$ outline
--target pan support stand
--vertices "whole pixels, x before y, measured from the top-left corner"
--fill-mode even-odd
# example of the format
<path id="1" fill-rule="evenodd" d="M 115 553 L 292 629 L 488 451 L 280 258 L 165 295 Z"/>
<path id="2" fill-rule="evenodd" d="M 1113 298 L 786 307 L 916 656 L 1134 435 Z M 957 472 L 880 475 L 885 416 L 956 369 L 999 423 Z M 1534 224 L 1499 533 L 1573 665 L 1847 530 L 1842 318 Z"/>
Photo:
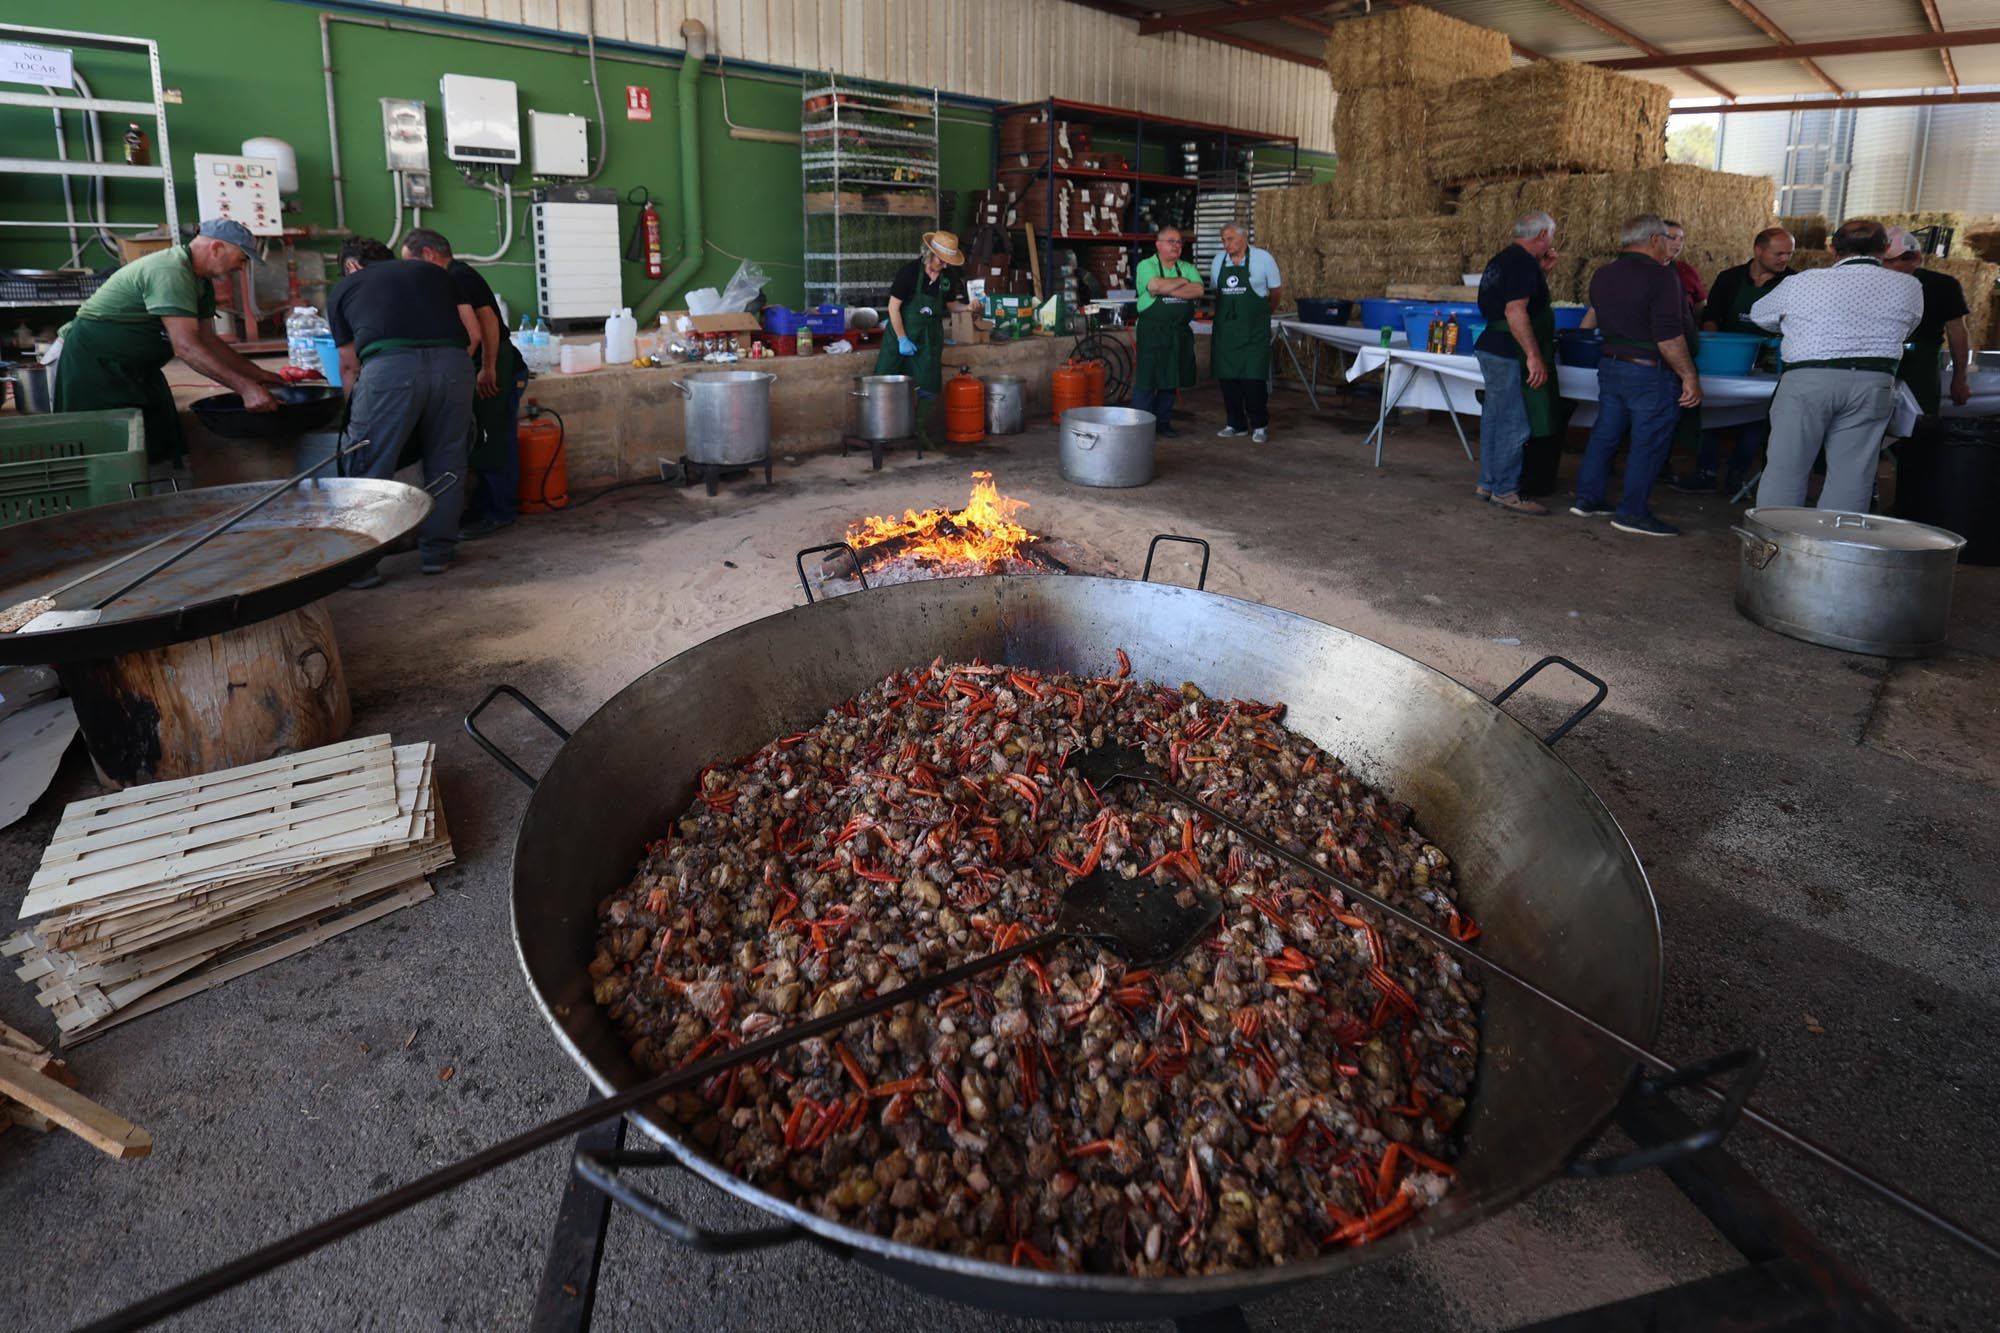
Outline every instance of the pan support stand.
<path id="1" fill-rule="evenodd" d="M 871 470 L 881 471 L 885 451 L 889 446 L 908 442 L 915 447 L 917 459 L 921 461 L 924 453 L 925 437 L 920 433 L 901 440 L 886 441 L 865 439 L 854 435 L 843 435 L 841 443 L 842 456 L 846 457 L 854 450 L 866 450 L 871 458 Z"/>
<path id="2" fill-rule="evenodd" d="M 747 475 L 758 467 L 762 466 L 767 490 L 774 485 L 772 457 L 768 452 L 763 458 L 728 464 L 699 462 L 684 456 L 678 461 L 682 484 L 691 488 L 698 480 L 704 483 L 707 495 L 716 496 L 719 492 L 719 482 L 724 479 Z"/>

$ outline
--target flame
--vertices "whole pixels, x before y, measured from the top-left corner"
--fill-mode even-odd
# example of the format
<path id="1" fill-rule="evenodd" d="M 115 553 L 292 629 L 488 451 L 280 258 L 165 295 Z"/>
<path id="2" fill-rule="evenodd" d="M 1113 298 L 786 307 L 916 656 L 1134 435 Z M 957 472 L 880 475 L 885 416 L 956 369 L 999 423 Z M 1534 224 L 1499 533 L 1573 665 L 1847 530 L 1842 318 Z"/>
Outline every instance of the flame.
<path id="1" fill-rule="evenodd" d="M 847 542 L 865 555 L 870 547 L 901 538 L 893 556 L 936 562 L 955 569 L 975 566 L 990 572 L 1018 559 L 1037 537 L 1013 519 L 1015 514 L 1028 507 L 1026 502 L 999 493 L 990 472 L 975 470 L 969 504 L 954 512 L 941 508 L 906 510 L 901 519 L 873 516 L 849 524 Z"/>

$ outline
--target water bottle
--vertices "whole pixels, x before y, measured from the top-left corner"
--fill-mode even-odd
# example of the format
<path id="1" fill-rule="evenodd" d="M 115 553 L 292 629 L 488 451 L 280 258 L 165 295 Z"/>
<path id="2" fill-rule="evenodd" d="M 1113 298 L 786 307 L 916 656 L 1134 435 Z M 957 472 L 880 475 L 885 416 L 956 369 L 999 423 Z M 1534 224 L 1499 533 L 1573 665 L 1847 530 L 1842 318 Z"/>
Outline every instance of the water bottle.
<path id="1" fill-rule="evenodd" d="M 302 306 L 291 309 L 287 314 L 286 327 L 289 366 L 316 371 L 321 369 L 317 340 L 328 335 L 328 324 L 315 307 Z"/>
<path id="2" fill-rule="evenodd" d="M 518 328 L 511 336 L 510 340 L 525 363 L 529 358 L 534 339 L 533 327 L 530 317 L 525 311 L 520 318 Z"/>
<path id="3" fill-rule="evenodd" d="M 553 367 L 555 354 L 552 337 L 546 317 L 537 316 L 533 332 L 534 351 L 533 369 L 545 372 Z"/>

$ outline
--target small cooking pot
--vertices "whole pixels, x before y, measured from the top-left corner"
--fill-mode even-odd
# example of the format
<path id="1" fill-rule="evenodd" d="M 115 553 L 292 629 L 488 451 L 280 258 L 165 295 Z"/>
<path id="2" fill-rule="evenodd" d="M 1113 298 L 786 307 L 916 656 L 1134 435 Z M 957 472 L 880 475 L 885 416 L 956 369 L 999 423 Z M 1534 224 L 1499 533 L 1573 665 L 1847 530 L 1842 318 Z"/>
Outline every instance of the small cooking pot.
<path id="1" fill-rule="evenodd" d="M 1789 507 L 1761 507 L 1748 510 L 1741 525 L 1731 529 L 1742 540 L 1735 598 L 1738 611 L 1762 626 L 1794 638 L 1863 654 L 1890 657 L 1922 656 L 1936 650 L 1945 640 L 1957 555 L 1967 539 L 1944 529 L 1906 520 L 1852 512 Z"/>

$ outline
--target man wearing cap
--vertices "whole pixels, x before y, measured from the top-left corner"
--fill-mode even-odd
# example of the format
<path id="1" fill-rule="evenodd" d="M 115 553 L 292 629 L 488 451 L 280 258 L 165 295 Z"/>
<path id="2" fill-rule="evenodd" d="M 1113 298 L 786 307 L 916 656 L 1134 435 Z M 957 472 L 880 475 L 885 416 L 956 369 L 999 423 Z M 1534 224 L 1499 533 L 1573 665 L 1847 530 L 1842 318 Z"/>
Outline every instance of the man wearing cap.
<path id="1" fill-rule="evenodd" d="M 1221 387 L 1227 420 L 1217 435 L 1228 438 L 1250 433 L 1254 443 L 1266 443 L 1268 424 L 1267 395 L 1271 361 L 1272 313 L 1279 303 L 1282 277 L 1270 252 L 1251 245 L 1243 228 L 1231 222 L 1220 229 L 1223 251 L 1214 257 L 1210 279 L 1217 298 L 1211 345 L 1212 370 Z"/>
<path id="2" fill-rule="evenodd" d="M 888 305 L 889 334 L 884 337 L 874 370 L 877 375 L 909 375 L 915 380 L 919 397 L 932 401 L 942 390 L 942 361 L 946 313 L 971 308 L 962 276 L 956 272 L 965 262 L 956 234 L 944 231 L 926 232 L 919 256 L 900 268 L 891 283 Z M 927 401 L 920 429 L 926 437 L 934 404 Z"/>
<path id="3" fill-rule="evenodd" d="M 217 308 L 212 282 L 241 270 L 253 255 L 253 234 L 240 223 L 223 219 L 204 220 L 192 241 L 149 254 L 121 267 L 79 308 L 75 318 L 62 329 L 53 404 L 57 413 L 133 407 L 143 412 L 149 458 L 178 460 L 186 453 L 179 418 L 163 369 L 175 356 L 201 374 L 240 394 L 247 410 L 273 412 L 279 405 L 269 388 L 283 382 L 279 376 L 252 363 L 221 340 L 211 326 Z"/>
<path id="4" fill-rule="evenodd" d="M 1823 510 L 1868 511 L 1884 436 L 1894 406 L 1896 377 L 1907 338 L 1924 317 L 1923 289 L 1913 276 L 1886 268 L 1881 260 L 1889 240 L 1880 222 L 1858 218 L 1842 225 L 1833 235 L 1834 266 L 1793 275 L 1755 303 L 1748 316 L 1759 328 L 1782 333 L 1783 373 L 1772 400 L 1767 461 L 1757 494 L 1757 506 L 1803 506 L 1811 468 L 1823 447 L 1826 457 L 1826 477 L 1817 506 Z"/>
<path id="5" fill-rule="evenodd" d="M 1884 267 L 1915 277 L 1923 292 L 1923 316 L 1910 338 L 1898 370 L 1898 378 L 1910 387 L 1925 415 L 1937 415 L 1942 403 L 1939 370 L 1940 355 L 1949 344 L 1952 368 L 1951 397 L 1954 404 L 1963 405 L 1970 399 L 1970 352 L 1966 318 L 1970 310 L 1961 284 L 1953 276 L 1924 268 L 1924 251 L 1903 227 L 1889 228 L 1889 243 L 1883 259 Z"/>
<path id="6" fill-rule="evenodd" d="M 1756 302 L 1793 274 L 1789 266 L 1795 247 L 1794 237 L 1782 227 L 1772 227 L 1758 233 L 1753 242 L 1753 255 L 1747 263 L 1718 272 L 1703 314 L 1702 329 L 1726 333 L 1764 336 L 1765 330 L 1749 321 L 1748 314 Z M 1730 428 L 1704 428 L 1700 435 L 1694 472 L 1686 477 L 1669 479 L 1673 490 L 1693 494 L 1712 493 L 1716 487 L 1723 429 L 1734 429 L 1736 438 L 1723 483 L 1725 494 L 1732 496 L 1742 488 L 1768 437 L 1770 426 L 1768 416 Z"/>
<path id="7" fill-rule="evenodd" d="M 1155 237 L 1156 253 L 1141 260 L 1136 271 L 1137 305 L 1136 331 L 1137 357 L 1130 397 L 1133 409 L 1154 414 L 1159 436 L 1174 437 L 1171 421 L 1177 393 L 1195 382 L 1195 350 L 1191 325 L 1196 303 L 1205 291 L 1196 265 L 1182 259 L 1183 237 L 1177 227 L 1162 227 Z"/>

